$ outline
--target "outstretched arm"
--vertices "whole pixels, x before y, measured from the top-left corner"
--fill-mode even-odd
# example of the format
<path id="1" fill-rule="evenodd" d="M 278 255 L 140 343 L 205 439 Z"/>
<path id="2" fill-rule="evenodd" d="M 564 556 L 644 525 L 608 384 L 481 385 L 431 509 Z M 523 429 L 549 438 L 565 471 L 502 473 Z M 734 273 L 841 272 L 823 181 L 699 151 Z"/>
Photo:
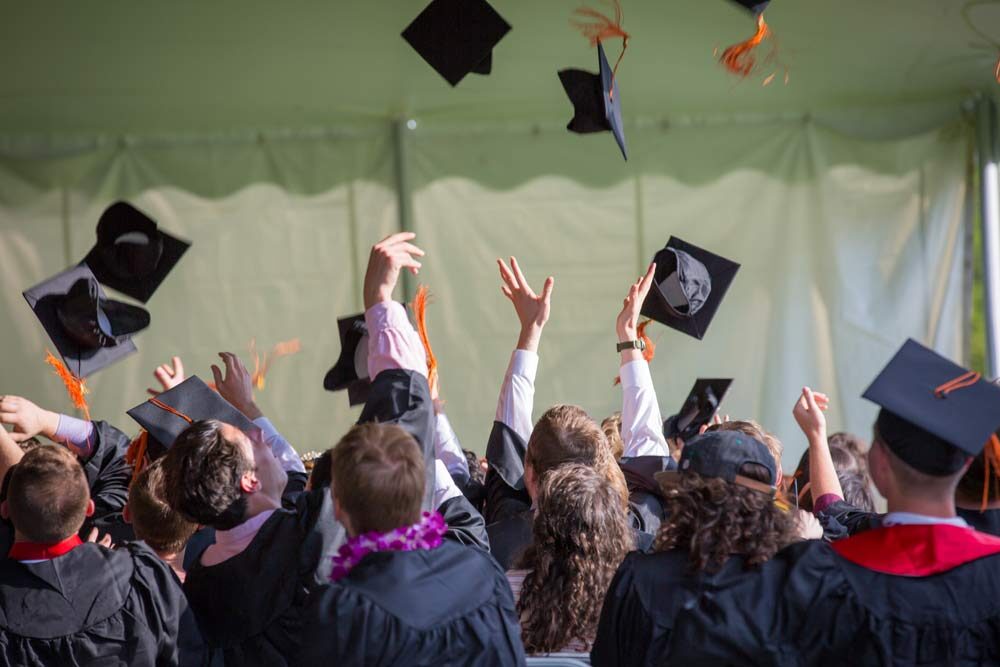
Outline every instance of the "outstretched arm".
<path id="1" fill-rule="evenodd" d="M 538 362 L 538 349 L 544 327 L 549 317 L 554 278 L 550 276 L 546 279 L 540 295 L 536 294 L 529 285 L 516 259 L 511 256 L 509 268 L 501 258 L 497 260 L 502 282 L 501 291 L 512 302 L 521 326 L 516 348 L 512 354 L 499 396 L 496 420 L 511 428 L 526 444 L 533 428 L 532 418 L 535 376 Z"/>
<path id="2" fill-rule="evenodd" d="M 827 439 L 827 427 L 824 412 L 828 408 L 829 400 L 825 394 L 814 392 L 805 386 L 793 409 L 793 416 L 807 438 L 809 446 L 809 470 L 810 488 L 815 512 L 819 512 L 832 501 L 843 499 L 843 491 L 833 463 Z"/>
<path id="3" fill-rule="evenodd" d="M 664 457 L 669 456 L 669 449 L 663 434 L 663 423 L 648 364 L 639 349 L 625 349 L 620 353 L 621 359 L 620 377 L 623 390 L 623 404 L 621 422 L 621 432 L 624 445 L 623 457 L 654 456 Z M 651 287 L 655 272 L 655 264 L 651 264 L 644 276 L 631 286 L 616 321 L 618 343 L 638 340 L 638 321 L 642 305 Z"/>

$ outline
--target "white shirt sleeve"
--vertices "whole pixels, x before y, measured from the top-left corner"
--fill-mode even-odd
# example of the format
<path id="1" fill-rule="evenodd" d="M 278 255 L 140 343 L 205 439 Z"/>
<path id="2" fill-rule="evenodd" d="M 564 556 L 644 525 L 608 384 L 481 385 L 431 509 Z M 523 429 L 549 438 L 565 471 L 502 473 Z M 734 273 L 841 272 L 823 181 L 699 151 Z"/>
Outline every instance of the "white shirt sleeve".
<path id="1" fill-rule="evenodd" d="M 283 468 L 287 472 L 306 472 L 300 456 L 277 430 L 267 417 L 261 417 L 252 421 L 262 432 L 265 442 L 270 446 L 275 457 L 279 459 Z"/>
<path id="2" fill-rule="evenodd" d="M 445 466 L 449 473 L 462 475 L 467 479 L 470 475 L 468 462 L 457 437 L 445 413 L 438 413 L 435 419 L 435 455 Z"/>
<path id="3" fill-rule="evenodd" d="M 516 433 L 527 443 L 534 426 L 532 418 L 535 379 L 539 356 L 535 353 L 517 348 L 513 353 L 501 388 L 496 415 L 496 421 L 502 422 Z"/>
<path id="4" fill-rule="evenodd" d="M 433 497 L 433 507 L 438 508 L 446 501 L 452 498 L 461 496 L 462 494 L 444 464 L 440 459 L 435 459 L 435 485 Z"/>
<path id="5" fill-rule="evenodd" d="M 623 457 L 652 456 L 669 456 L 669 450 L 662 431 L 663 424 L 648 364 L 644 359 L 627 363 L 620 368 L 621 385 L 623 389 L 623 406 L 621 420 L 622 437 L 624 445 Z"/>

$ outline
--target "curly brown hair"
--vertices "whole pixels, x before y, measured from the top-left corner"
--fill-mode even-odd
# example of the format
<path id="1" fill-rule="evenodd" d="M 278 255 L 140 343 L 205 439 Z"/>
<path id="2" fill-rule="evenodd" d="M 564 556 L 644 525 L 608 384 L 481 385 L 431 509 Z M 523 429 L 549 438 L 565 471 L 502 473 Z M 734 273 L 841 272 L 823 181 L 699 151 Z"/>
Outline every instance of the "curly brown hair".
<path id="1" fill-rule="evenodd" d="M 517 606 L 521 621 L 523 643 L 528 654 L 558 651 L 575 639 L 590 645 L 594 639 L 605 594 L 615 572 L 627 552 L 635 548 L 635 538 L 619 494 L 600 471 L 586 465 L 570 463 L 562 465 L 546 474 L 540 488 L 533 530 L 533 544 L 525 551 L 515 567 L 529 571 L 524 580 Z"/>
<path id="2" fill-rule="evenodd" d="M 678 474 L 673 485 L 666 493 L 664 511 L 669 520 L 662 524 L 654 545 L 655 551 L 688 550 L 691 571 L 717 571 L 731 555 L 744 555 L 748 567 L 758 565 L 768 560 L 780 549 L 796 540 L 796 526 L 795 517 L 775 504 L 774 499 L 766 494 L 722 479 L 705 477 L 692 473 Z M 762 466 L 748 462 L 741 467 L 738 474 L 770 485 L 770 473 Z"/>

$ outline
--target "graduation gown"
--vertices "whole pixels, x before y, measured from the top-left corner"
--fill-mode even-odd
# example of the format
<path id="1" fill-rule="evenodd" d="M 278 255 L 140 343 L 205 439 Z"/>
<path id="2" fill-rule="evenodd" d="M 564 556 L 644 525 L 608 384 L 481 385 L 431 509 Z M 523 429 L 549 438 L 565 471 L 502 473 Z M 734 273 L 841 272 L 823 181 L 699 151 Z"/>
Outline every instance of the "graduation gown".
<path id="1" fill-rule="evenodd" d="M 720 576 L 676 587 L 641 566 L 620 571 L 603 610 L 599 640 L 591 657 L 594 665 L 626 664 L 753 665 L 1000 665 L 1000 538 L 949 525 L 899 525 L 875 529 L 831 544 L 815 540 L 791 545 L 755 571 L 739 573 L 727 565 Z M 641 643 L 644 636 L 659 636 L 649 653 L 626 645 Z M 631 586 L 656 585 L 656 596 L 638 594 Z M 625 632 L 626 638 L 612 642 L 610 632 Z M 664 633 L 664 618 L 673 619 Z"/>
<path id="2" fill-rule="evenodd" d="M 512 593 L 503 572 L 485 552 L 446 540 L 438 549 L 369 554 L 343 579 L 320 588 L 314 595 L 307 611 L 299 664 L 377 667 L 393 665 L 412 667 L 427 665 L 484 667 L 525 665 L 525 657 Z"/>
<path id="3" fill-rule="evenodd" d="M 486 480 L 485 516 L 491 552 L 504 570 L 511 568 L 516 559 L 532 542 L 533 515 L 530 497 L 524 487 L 524 459 L 527 445 L 521 437 L 504 423 L 495 421 L 487 447 L 486 455 L 490 465 Z M 629 511 L 639 550 L 646 550 L 652 544 L 663 507 L 652 496 L 651 490 L 659 488 L 652 476 L 661 470 L 670 469 L 670 463 L 660 457 L 638 457 L 621 461 L 630 493 Z"/>
<path id="4" fill-rule="evenodd" d="M 203 659 L 199 633 L 176 576 L 145 544 L 135 543 L 110 551 L 94 544 L 84 544 L 59 557 L 37 563 L 22 563 L 8 559 L 0 560 L 0 665 L 24 666 L 31 665 L 199 665 Z"/>
<path id="5" fill-rule="evenodd" d="M 824 528 L 826 536 L 833 539 L 840 539 L 844 537 L 880 527 L 884 514 L 863 511 L 841 500 L 833 503 L 817 515 Z M 958 507 L 955 513 L 977 531 L 1000 537 L 1000 509 L 988 509 L 983 511 Z"/>

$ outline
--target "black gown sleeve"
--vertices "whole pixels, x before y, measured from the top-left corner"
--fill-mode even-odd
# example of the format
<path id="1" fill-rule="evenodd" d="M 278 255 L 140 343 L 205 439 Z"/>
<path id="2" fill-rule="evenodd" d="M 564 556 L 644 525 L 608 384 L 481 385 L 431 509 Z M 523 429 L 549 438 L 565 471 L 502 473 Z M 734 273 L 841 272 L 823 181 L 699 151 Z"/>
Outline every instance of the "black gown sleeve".
<path id="1" fill-rule="evenodd" d="M 486 551 L 490 550 L 485 521 L 481 514 L 475 509 L 467 498 L 463 495 L 448 499 L 442 503 L 438 510 L 443 516 L 448 527 L 445 537 L 461 544 L 480 548 Z"/>
<path id="2" fill-rule="evenodd" d="M 829 541 L 843 538 L 878 527 L 882 516 L 881 514 L 866 511 L 858 508 L 842 500 L 837 500 L 815 514 L 824 529 L 824 538 Z"/>
<path id="3" fill-rule="evenodd" d="M 493 426 L 486 449 L 486 455 L 489 465 L 486 477 L 484 510 L 486 523 L 491 524 L 520 514 L 531 508 L 531 501 L 524 485 L 524 461 L 527 445 L 519 435 L 504 423 L 496 421 Z"/>
<path id="4" fill-rule="evenodd" d="M 423 506 L 424 510 L 432 509 L 434 482 L 434 452 L 435 416 L 429 387 L 425 376 L 418 372 L 400 369 L 391 369 L 380 372 L 372 382 L 369 396 L 358 422 L 360 424 L 373 422 L 398 425 L 412 435 L 420 446 L 424 457 L 426 473 L 426 485 Z"/>
<path id="5" fill-rule="evenodd" d="M 659 485 L 654 478 L 656 474 L 663 471 L 676 470 L 676 463 L 672 457 L 648 456 L 626 457 L 619 460 L 619 465 L 625 477 L 629 493 L 629 508 L 634 528 L 640 531 L 655 535 L 664 518 L 663 501 Z"/>
<path id="6" fill-rule="evenodd" d="M 94 421 L 94 427 L 92 449 L 90 456 L 81 460 L 95 505 L 94 520 L 122 510 L 126 503 L 133 470 L 125 461 L 125 455 L 131 440 L 125 433 L 104 421 Z"/>
<path id="7" fill-rule="evenodd" d="M 143 543 L 131 543 L 119 548 L 128 550 L 132 556 L 134 569 L 132 580 L 133 591 L 144 614 L 143 618 L 148 625 L 151 632 L 157 639 L 157 664 L 168 665 L 206 665 L 207 653 L 193 611 L 189 606 L 180 583 L 171 569 L 165 564 Z"/>

